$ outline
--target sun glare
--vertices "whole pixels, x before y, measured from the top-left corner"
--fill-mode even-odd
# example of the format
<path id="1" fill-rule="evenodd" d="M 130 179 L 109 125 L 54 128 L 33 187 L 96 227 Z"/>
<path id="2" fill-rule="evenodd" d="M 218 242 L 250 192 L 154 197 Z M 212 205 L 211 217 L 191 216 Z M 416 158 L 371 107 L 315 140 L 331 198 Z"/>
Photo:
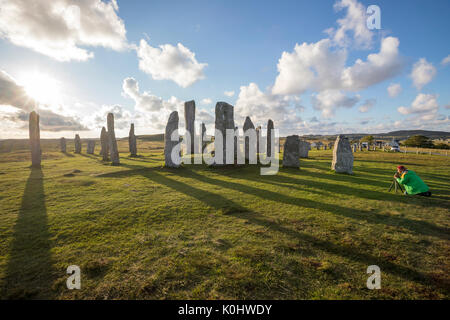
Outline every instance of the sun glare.
<path id="1" fill-rule="evenodd" d="M 34 99 L 39 103 L 47 104 L 51 104 L 58 103 L 60 98 L 60 83 L 54 79 L 43 73 L 35 72 L 27 75 L 20 81 L 24 88 L 28 96 Z"/>

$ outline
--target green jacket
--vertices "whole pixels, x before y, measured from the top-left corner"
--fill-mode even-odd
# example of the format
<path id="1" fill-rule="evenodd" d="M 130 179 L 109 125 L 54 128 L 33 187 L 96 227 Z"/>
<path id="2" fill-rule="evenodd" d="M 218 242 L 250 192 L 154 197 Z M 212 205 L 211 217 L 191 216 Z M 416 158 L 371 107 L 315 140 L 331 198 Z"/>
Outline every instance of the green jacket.
<path id="1" fill-rule="evenodd" d="M 404 186 L 406 191 L 408 194 L 413 195 L 420 193 L 429 191 L 429 188 L 418 175 L 414 172 L 410 170 L 409 169 L 406 173 L 402 174 L 401 178 L 397 178 L 398 183 Z"/>

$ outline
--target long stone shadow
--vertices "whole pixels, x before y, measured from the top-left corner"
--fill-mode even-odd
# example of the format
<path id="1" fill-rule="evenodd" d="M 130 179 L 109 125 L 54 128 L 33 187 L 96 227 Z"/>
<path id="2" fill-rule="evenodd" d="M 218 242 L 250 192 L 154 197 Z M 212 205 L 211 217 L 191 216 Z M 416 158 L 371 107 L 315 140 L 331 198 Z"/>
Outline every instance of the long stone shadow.
<path id="1" fill-rule="evenodd" d="M 368 199 L 377 200 L 384 199 L 392 201 L 407 203 L 413 203 L 420 206 L 429 207 L 431 206 L 443 208 L 448 208 L 448 203 L 444 203 L 440 200 L 436 201 L 432 198 L 424 198 L 400 197 L 387 191 L 392 180 L 387 179 L 382 181 L 370 180 L 359 176 L 355 176 L 340 174 L 323 174 L 302 170 L 289 170 L 289 173 L 296 176 L 297 183 L 311 183 L 316 179 L 324 179 L 333 182 L 340 181 L 362 186 L 371 185 L 386 189 L 386 192 L 381 192 L 373 190 L 367 190 L 346 186 L 339 184 L 329 183 L 330 186 L 339 187 L 341 193 L 352 195 L 356 194 L 360 197 Z M 311 180 L 305 180 L 298 177 L 305 177 L 311 177 Z M 327 184 L 322 182 L 316 184 Z"/>
<path id="2" fill-rule="evenodd" d="M 43 181 L 43 174 L 41 169 L 32 169 L 26 184 L 17 220 L 13 232 L 13 238 L 8 262 L 6 270 L 6 275 L 2 282 L 1 297 L 10 299 L 51 298 L 51 289 L 53 282 L 56 278 L 52 265 L 50 235 L 47 222 L 47 214 Z"/>
<path id="3" fill-rule="evenodd" d="M 147 168 L 132 166 L 127 166 L 132 169 L 118 172 L 100 175 L 97 177 L 127 177 L 131 175 L 141 175 L 157 183 L 165 185 L 175 190 L 197 199 L 217 209 L 224 207 L 218 204 L 224 203 L 236 209 L 227 212 L 226 214 L 244 219 L 251 223 L 265 227 L 277 232 L 283 233 L 298 240 L 309 243 L 318 249 L 333 254 L 341 256 L 350 260 L 368 265 L 373 264 L 380 266 L 384 272 L 394 274 L 404 279 L 425 284 L 430 284 L 430 280 L 423 274 L 410 268 L 393 263 L 371 255 L 361 251 L 354 247 L 335 244 L 315 237 L 305 233 L 295 231 L 268 219 L 259 213 L 253 212 L 238 204 L 218 194 L 196 188 L 191 185 L 166 177 L 157 172 L 168 169 Z M 191 170 L 184 168 L 172 170 L 180 176 L 193 179 L 197 179 L 203 182 L 220 186 L 261 196 L 260 192 L 263 190 L 234 183 L 225 182 L 203 176 Z M 306 199 L 297 199 L 286 196 L 282 196 L 283 202 L 289 199 L 289 204 L 296 204 L 290 202 L 294 199 L 303 203 Z M 264 195 L 269 195 L 273 201 L 273 193 L 269 191 Z"/>
<path id="4" fill-rule="evenodd" d="M 63 152 L 61 153 L 67 157 L 74 157 L 74 155 L 66 152 Z"/>
<path id="5" fill-rule="evenodd" d="M 193 178 L 203 182 L 220 186 L 224 188 L 235 190 L 254 195 L 263 199 L 279 202 L 290 205 L 294 205 L 302 207 L 316 209 L 358 220 L 362 220 L 374 224 L 382 224 L 397 227 L 402 227 L 414 232 L 425 235 L 437 237 L 445 239 L 450 239 L 450 230 L 424 221 L 413 220 L 395 216 L 388 216 L 369 211 L 355 210 L 357 209 L 343 207 L 332 204 L 321 203 L 303 198 L 297 198 L 270 191 L 265 189 L 261 189 L 235 182 L 219 180 L 199 174 L 197 172 L 190 170 Z M 322 186 L 322 188 L 327 184 L 312 182 L 306 180 L 299 182 L 314 187 Z M 272 179 L 268 176 L 258 176 L 263 180 Z M 248 179 L 244 174 L 239 179 Z M 278 176 L 269 176 L 273 178 Z"/>

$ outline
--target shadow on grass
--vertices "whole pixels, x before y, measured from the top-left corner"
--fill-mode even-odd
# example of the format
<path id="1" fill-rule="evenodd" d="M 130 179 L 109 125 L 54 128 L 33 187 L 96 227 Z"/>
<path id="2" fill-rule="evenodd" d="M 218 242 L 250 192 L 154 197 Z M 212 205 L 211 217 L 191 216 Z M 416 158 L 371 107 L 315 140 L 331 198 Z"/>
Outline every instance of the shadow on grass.
<path id="1" fill-rule="evenodd" d="M 74 155 L 66 152 L 62 152 L 63 155 L 67 157 L 74 157 Z"/>
<path id="2" fill-rule="evenodd" d="M 366 212 L 355 214 L 353 209 L 328 205 L 305 199 L 292 197 L 233 182 L 219 180 L 202 175 L 190 169 L 185 168 L 173 169 L 159 169 L 125 165 L 129 170 L 100 175 L 97 177 L 107 177 L 114 178 L 127 177 L 131 175 L 140 175 L 160 184 L 199 200 L 216 209 L 229 208 L 223 213 L 246 220 L 249 222 L 287 235 L 298 240 L 309 243 L 316 248 L 332 254 L 339 255 L 347 259 L 368 265 L 375 264 L 381 267 L 384 271 L 398 276 L 404 279 L 429 285 L 432 281 L 423 274 L 413 269 L 390 262 L 381 258 L 370 255 L 353 246 L 340 245 L 314 237 L 308 234 L 296 231 L 281 225 L 226 198 L 218 194 L 196 188 L 189 184 L 167 177 L 163 172 L 172 172 L 183 178 L 188 178 L 214 185 L 251 194 L 266 199 L 294 205 L 322 210 L 375 223 L 383 223 L 397 226 L 404 224 L 415 231 L 436 236 L 436 232 L 443 233 L 443 229 L 421 221 L 413 221 L 401 218 L 393 218 L 380 215 L 370 216 Z"/>
<path id="3" fill-rule="evenodd" d="M 43 175 L 41 169 L 32 169 L 26 184 L 18 217 L 13 232 L 13 238 L 5 278 L 2 284 L 2 297 L 13 299 L 47 298 L 51 296 L 51 288 L 54 280 L 55 280 L 50 251 L 51 247 L 50 242 L 50 234 L 47 223 L 47 214 L 43 182 Z"/>

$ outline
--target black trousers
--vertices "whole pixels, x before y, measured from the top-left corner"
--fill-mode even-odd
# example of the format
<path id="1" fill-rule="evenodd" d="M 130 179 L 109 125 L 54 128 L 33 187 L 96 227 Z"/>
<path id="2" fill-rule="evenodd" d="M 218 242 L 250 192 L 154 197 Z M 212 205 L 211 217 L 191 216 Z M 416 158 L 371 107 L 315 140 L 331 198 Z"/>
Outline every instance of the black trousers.
<path id="1" fill-rule="evenodd" d="M 416 195 L 421 196 L 430 197 L 431 196 L 431 192 L 429 191 L 425 192 L 424 192 L 416 194 Z"/>

